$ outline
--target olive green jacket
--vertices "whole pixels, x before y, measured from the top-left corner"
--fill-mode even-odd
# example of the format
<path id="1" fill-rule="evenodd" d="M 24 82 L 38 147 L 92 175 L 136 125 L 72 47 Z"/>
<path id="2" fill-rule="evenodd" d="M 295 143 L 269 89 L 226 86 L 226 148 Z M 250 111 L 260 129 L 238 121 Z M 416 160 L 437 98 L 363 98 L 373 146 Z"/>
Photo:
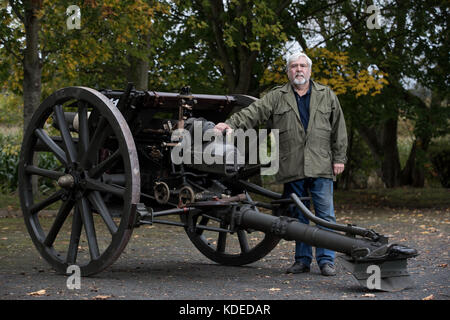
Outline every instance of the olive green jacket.
<path id="1" fill-rule="evenodd" d="M 333 163 L 346 163 L 347 135 L 344 116 L 337 97 L 330 88 L 311 80 L 310 115 L 309 122 L 306 134 L 301 121 L 293 88 L 290 83 L 274 88 L 263 97 L 233 115 L 225 122 L 234 129 L 247 129 L 254 128 L 267 121 L 268 128 L 279 129 L 279 170 L 276 176 L 277 182 L 282 183 L 293 181 L 307 177 L 315 177 L 334 178 L 332 166 Z"/>

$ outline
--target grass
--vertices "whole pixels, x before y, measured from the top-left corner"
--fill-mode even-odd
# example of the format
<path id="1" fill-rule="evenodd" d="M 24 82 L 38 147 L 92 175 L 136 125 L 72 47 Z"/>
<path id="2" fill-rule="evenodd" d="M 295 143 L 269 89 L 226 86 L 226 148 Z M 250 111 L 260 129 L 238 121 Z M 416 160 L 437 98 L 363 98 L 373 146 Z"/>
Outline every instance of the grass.
<path id="1" fill-rule="evenodd" d="M 20 200 L 19 195 L 17 191 L 8 194 L 0 193 L 0 211 L 4 210 L 8 211 L 15 212 L 15 213 L 21 211 Z M 57 202 L 54 204 L 45 209 L 52 210 L 57 210 L 59 207 L 59 203 L 61 202 Z M 44 196 L 42 196 L 42 200 L 48 197 L 52 194 L 51 191 L 48 195 Z M 34 200 L 36 201 L 40 201 L 40 199 L 38 200 Z"/>
<path id="2" fill-rule="evenodd" d="M 400 207 L 405 208 L 450 208 L 450 189 L 440 187 L 432 188 L 422 188 L 400 187 L 399 188 L 383 189 L 379 188 L 375 189 L 363 189 L 341 190 L 334 190 L 335 207 L 385 207 L 396 208 Z M 282 185 L 273 185 L 269 188 L 277 192 L 282 192 Z"/>
<path id="3" fill-rule="evenodd" d="M 20 210 L 20 201 L 17 192 L 13 192 L 15 193 L 6 194 L 0 193 L 0 209 L 12 211 L 16 211 Z"/>
<path id="4" fill-rule="evenodd" d="M 400 187 L 402 188 L 386 189 L 373 189 L 351 190 L 347 191 L 343 190 L 337 190 L 335 193 L 335 202 L 337 206 L 353 206 L 376 207 L 389 207 L 394 208 L 399 207 L 415 209 L 416 208 L 450 208 L 450 189 L 442 188 L 420 188 Z"/>
<path id="5" fill-rule="evenodd" d="M 408 208 L 412 209 L 425 208 L 450 208 L 450 189 L 442 188 L 417 188 L 401 187 L 403 188 L 385 189 L 367 189 L 343 190 L 335 190 L 335 208 L 351 208 L 366 207 L 380 208 L 384 207 L 395 208 Z M 15 212 L 20 211 L 20 203 L 18 191 L 8 194 L 0 194 L 0 211 L 5 210 Z M 274 185 L 271 189 L 277 192 L 281 192 L 282 187 L 278 185 Z M 252 194 L 253 199 L 264 201 L 264 199 Z M 47 209 L 57 209 L 57 204 Z"/>

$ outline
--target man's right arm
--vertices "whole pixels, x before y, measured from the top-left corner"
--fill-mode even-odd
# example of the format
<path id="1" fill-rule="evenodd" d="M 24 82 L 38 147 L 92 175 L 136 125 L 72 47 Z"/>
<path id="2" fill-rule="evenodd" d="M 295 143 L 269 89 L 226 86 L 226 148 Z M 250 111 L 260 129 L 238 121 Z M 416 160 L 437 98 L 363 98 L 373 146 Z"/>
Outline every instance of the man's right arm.
<path id="1" fill-rule="evenodd" d="M 269 92 L 262 98 L 257 100 L 251 104 L 247 107 L 234 114 L 228 119 L 223 123 L 219 123 L 214 127 L 221 132 L 226 129 L 241 129 L 246 130 L 257 126 L 263 123 L 268 120 L 272 113 L 273 103 L 273 92 Z"/>

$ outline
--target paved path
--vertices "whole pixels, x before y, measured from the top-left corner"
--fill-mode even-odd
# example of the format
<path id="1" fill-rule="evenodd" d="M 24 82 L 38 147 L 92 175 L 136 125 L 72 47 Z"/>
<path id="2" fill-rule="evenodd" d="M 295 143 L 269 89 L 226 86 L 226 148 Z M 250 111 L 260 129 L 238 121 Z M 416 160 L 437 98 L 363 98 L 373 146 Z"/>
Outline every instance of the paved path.
<path id="1" fill-rule="evenodd" d="M 211 262 L 197 251 L 180 228 L 160 225 L 136 228 L 125 251 L 115 263 L 102 273 L 81 280 L 81 289 L 69 290 L 66 285 L 67 277 L 56 274 L 40 256 L 32 244 L 21 217 L 0 218 L 0 299 L 140 299 L 150 299 L 239 300 L 243 299 L 254 300 L 289 300 L 322 299 L 344 300 L 351 299 L 363 300 L 386 299 L 419 299 L 448 300 L 450 296 L 449 248 L 450 228 L 450 209 L 427 209 L 417 210 L 381 208 L 349 211 L 337 210 L 338 222 L 343 223 L 351 222 L 361 226 L 373 228 L 377 231 L 391 236 L 390 242 L 400 242 L 420 250 L 420 256 L 410 260 L 409 267 L 414 283 L 414 288 L 395 293 L 371 291 L 362 287 L 338 264 L 336 277 L 321 277 L 317 264 L 313 264 L 310 273 L 297 275 L 285 274 L 285 270 L 292 262 L 294 243 L 282 240 L 278 246 L 263 259 L 246 267 L 225 267 Z"/>

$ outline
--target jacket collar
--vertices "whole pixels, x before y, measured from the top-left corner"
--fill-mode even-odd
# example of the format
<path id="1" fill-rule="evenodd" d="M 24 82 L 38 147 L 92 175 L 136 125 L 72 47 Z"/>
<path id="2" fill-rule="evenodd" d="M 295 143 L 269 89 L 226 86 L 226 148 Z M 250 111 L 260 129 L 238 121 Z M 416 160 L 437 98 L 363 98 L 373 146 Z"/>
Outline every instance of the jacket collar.
<path id="1" fill-rule="evenodd" d="M 311 88 L 310 109 L 309 126 L 314 117 L 318 104 L 322 101 L 325 88 L 325 86 L 312 80 L 311 80 L 310 84 Z M 296 99 L 294 94 L 294 90 L 290 82 L 287 82 L 280 90 L 281 92 L 286 93 L 285 100 L 289 106 L 293 109 L 296 114 L 298 121 L 302 127 L 304 129 L 300 119 L 300 116 L 298 108 Z M 311 130 L 308 131 L 308 135 Z"/>

